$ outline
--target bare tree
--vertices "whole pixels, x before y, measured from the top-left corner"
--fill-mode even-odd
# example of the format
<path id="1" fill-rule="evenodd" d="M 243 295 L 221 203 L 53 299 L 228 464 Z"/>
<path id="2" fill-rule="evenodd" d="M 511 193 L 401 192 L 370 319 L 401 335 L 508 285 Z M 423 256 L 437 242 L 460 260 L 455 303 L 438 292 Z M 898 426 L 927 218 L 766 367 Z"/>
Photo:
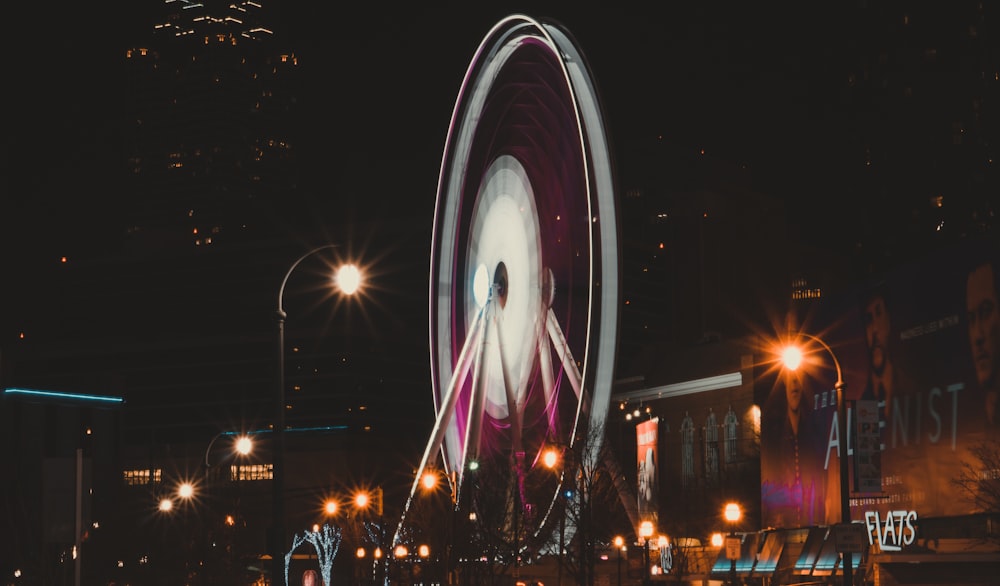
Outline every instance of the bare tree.
<path id="1" fill-rule="evenodd" d="M 615 472 L 618 468 L 613 452 L 604 440 L 605 428 L 601 426 L 590 429 L 571 446 L 564 446 L 562 454 L 562 479 L 559 498 L 552 514 L 554 528 L 550 538 L 560 553 L 556 558 L 561 571 L 565 571 L 580 586 L 594 586 L 597 550 L 609 547 L 613 535 L 629 522 L 616 485 Z"/>
<path id="2" fill-rule="evenodd" d="M 285 569 L 284 584 L 289 584 L 288 570 L 295 550 L 304 543 L 312 544 L 316 552 L 323 584 L 331 584 L 332 565 L 337 555 L 342 539 L 342 530 L 338 527 L 332 527 L 325 523 L 319 530 L 315 531 L 308 530 L 294 535 L 292 546 L 285 555 Z"/>
<path id="3" fill-rule="evenodd" d="M 1000 441 L 993 439 L 988 439 L 975 444 L 971 449 L 972 459 L 962 461 L 960 473 L 951 481 L 961 494 L 972 506 L 975 511 L 980 513 L 995 514 L 1000 513 Z M 993 533 L 986 535 L 987 540 L 1000 541 L 1000 535 Z"/>

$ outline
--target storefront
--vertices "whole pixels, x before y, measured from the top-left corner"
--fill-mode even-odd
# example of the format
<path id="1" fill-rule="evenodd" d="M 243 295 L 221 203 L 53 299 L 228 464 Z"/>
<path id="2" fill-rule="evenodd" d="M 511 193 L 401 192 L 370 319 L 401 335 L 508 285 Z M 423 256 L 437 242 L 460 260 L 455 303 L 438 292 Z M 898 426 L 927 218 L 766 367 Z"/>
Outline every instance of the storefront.
<path id="1" fill-rule="evenodd" d="M 855 585 L 890 586 L 951 585 L 996 586 L 1000 580 L 1000 516 L 983 516 L 952 518 L 939 518 L 915 521 L 912 539 L 895 550 L 889 534 L 882 531 L 872 533 L 872 540 L 860 554 L 851 555 Z M 727 582 L 733 572 L 740 583 L 765 585 L 822 584 L 843 584 L 842 559 L 832 527 L 816 526 L 796 529 L 778 529 L 755 533 L 741 534 L 742 546 L 739 558 L 733 566 L 724 547 L 720 550 L 710 573 L 712 581 Z"/>

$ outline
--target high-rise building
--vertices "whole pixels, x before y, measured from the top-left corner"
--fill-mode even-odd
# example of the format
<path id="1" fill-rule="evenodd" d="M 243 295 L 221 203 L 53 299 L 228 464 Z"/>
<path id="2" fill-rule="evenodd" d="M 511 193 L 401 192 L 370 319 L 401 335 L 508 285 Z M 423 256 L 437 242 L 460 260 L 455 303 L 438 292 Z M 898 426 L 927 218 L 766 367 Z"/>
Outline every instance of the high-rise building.
<path id="1" fill-rule="evenodd" d="M 126 231 L 136 244 L 151 246 L 211 246 L 223 241 L 239 242 L 274 234 L 283 217 L 296 213 L 298 198 L 295 131 L 297 58 L 274 34 L 273 12 L 265 2 L 164 1 L 154 19 L 146 44 L 130 47 L 125 53 L 129 95 L 125 137 L 129 180 L 125 183 L 122 212 Z"/>

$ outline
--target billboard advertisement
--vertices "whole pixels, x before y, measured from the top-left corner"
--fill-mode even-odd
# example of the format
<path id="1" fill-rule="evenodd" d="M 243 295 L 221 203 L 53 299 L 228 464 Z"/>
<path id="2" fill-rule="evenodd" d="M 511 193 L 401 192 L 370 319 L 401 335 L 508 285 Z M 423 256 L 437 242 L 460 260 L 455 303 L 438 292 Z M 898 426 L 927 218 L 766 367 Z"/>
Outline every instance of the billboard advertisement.
<path id="1" fill-rule="evenodd" d="M 1000 441 L 1000 417 L 997 413 L 997 396 L 1000 385 L 1000 305 L 997 298 L 1000 256 L 993 242 L 969 242 L 898 269 L 881 279 L 814 302 L 798 326 L 801 331 L 824 341 L 828 348 L 800 336 L 806 356 L 802 367 L 794 371 L 777 366 L 763 388 L 761 426 L 762 515 L 764 527 L 791 527 L 840 522 L 839 454 L 846 442 L 849 456 L 852 519 L 863 520 L 867 512 L 878 511 L 882 519 L 894 511 L 917 511 L 921 517 L 961 515 L 975 512 L 972 503 L 958 495 L 952 481 L 961 471 L 963 462 L 977 463 L 969 450 L 983 441 Z M 844 385 L 849 435 L 843 443 L 837 428 L 836 368 L 839 364 Z"/>
<path id="2" fill-rule="evenodd" d="M 654 528 L 658 526 L 658 489 L 659 483 L 658 418 L 654 418 L 641 422 L 636 426 L 637 442 L 637 453 L 638 513 L 640 521 L 652 521 Z"/>

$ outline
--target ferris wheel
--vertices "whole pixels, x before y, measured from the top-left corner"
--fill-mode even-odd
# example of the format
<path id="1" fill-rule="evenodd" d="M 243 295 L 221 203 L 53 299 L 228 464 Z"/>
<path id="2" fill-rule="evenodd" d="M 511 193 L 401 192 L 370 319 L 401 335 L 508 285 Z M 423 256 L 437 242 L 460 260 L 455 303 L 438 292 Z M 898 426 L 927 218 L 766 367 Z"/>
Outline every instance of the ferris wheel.
<path id="1" fill-rule="evenodd" d="M 432 384 L 437 417 L 406 506 L 412 501 L 422 474 L 429 468 L 443 470 L 450 479 L 455 503 L 473 496 L 476 477 L 503 470 L 509 483 L 505 490 L 513 506 L 548 511 L 557 494 L 557 482 L 529 482 L 528 477 L 540 475 L 540 454 L 548 446 L 572 447 L 577 441 L 599 441 L 582 430 L 603 428 L 610 398 L 618 324 L 618 236 L 612 164 L 604 121 L 595 87 L 583 55 L 568 31 L 556 23 L 513 14 L 497 23 L 482 41 L 469 67 L 455 105 L 441 166 L 435 213 L 430 272 L 430 339 Z M 547 515 L 520 515 L 523 532 L 541 529 Z M 596 448 L 580 451 L 594 456 Z"/>

